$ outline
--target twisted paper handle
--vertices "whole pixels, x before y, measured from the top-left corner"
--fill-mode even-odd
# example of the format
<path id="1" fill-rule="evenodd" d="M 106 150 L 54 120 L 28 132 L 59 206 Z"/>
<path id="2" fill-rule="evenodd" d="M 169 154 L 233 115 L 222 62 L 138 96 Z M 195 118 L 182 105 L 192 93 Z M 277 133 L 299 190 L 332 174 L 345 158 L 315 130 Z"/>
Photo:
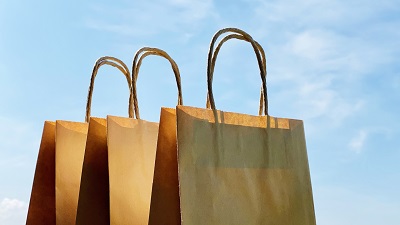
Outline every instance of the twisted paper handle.
<path id="1" fill-rule="evenodd" d="M 266 82 L 266 61 L 265 54 L 263 49 L 250 35 L 243 31 L 239 29 L 235 28 L 226 28 L 217 32 L 214 36 L 210 44 L 210 47 L 208 55 L 207 75 L 208 91 L 208 96 L 210 105 L 213 110 L 215 110 L 215 104 L 212 90 L 212 86 L 213 74 L 217 55 L 223 43 L 230 39 L 234 38 L 247 41 L 251 44 L 256 55 L 260 71 L 262 83 L 260 102 L 260 108 L 259 114 L 261 114 L 262 109 L 262 105 L 264 105 L 264 114 L 268 116 L 268 104 Z M 213 53 L 214 46 L 216 41 L 221 34 L 229 32 L 237 33 L 229 35 L 222 39 Z"/>
<path id="2" fill-rule="evenodd" d="M 213 54 L 212 61 L 211 70 L 214 71 L 215 65 L 216 60 L 219 53 L 220 49 L 225 42 L 229 40 L 234 38 L 237 39 L 247 41 L 244 37 L 244 36 L 236 34 L 231 34 L 229 35 L 224 37 L 218 44 Z M 261 53 L 262 58 L 263 68 L 266 75 L 266 58 L 264 50 L 260 44 L 256 41 L 255 42 L 256 44 L 259 52 Z M 262 115 L 264 107 L 263 88 L 262 86 L 261 88 L 260 95 L 259 114 L 260 115 Z M 207 108 L 211 108 L 210 102 L 209 99 L 209 95 L 207 92 L 207 99 L 206 106 Z M 210 78 L 213 79 L 213 77 Z"/>
<path id="3" fill-rule="evenodd" d="M 160 56 L 168 60 L 170 63 L 175 76 L 176 81 L 178 90 L 178 105 L 182 105 L 183 104 L 181 84 L 181 79 L 179 70 L 178 66 L 174 60 L 164 51 L 160 49 L 156 48 L 147 47 L 143 47 L 136 52 L 133 60 L 132 71 L 132 80 L 134 109 L 135 113 L 136 119 L 140 119 L 139 107 L 138 106 L 137 91 L 136 84 L 140 67 L 144 58 L 150 55 L 155 55 Z M 140 57 L 139 59 L 139 55 L 141 55 Z"/>
<path id="4" fill-rule="evenodd" d="M 114 57 L 106 56 L 99 58 L 94 65 L 91 77 L 87 100 L 86 111 L 85 122 L 89 122 L 89 120 L 91 113 L 91 107 L 92 97 L 94 86 L 94 82 L 98 72 L 99 68 L 104 65 L 109 65 L 115 67 L 121 71 L 125 76 L 127 80 L 130 94 L 129 101 L 128 113 L 130 118 L 133 118 L 133 110 L 132 105 L 133 101 L 132 90 L 132 83 L 129 70 L 127 66 L 120 60 Z"/>

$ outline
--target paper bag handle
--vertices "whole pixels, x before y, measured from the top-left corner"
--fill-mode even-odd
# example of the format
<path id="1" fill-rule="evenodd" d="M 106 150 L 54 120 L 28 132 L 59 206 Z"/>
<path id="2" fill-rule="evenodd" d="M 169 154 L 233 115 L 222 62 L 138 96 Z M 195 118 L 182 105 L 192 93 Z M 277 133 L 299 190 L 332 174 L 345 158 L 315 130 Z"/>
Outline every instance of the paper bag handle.
<path id="1" fill-rule="evenodd" d="M 133 118 L 133 110 L 132 105 L 133 101 L 131 81 L 130 73 L 128 68 L 122 61 L 117 58 L 109 56 L 105 56 L 100 58 L 96 61 L 96 62 L 93 68 L 90 84 L 88 92 L 87 102 L 86 109 L 86 113 L 85 122 L 89 123 L 89 119 L 91 114 L 91 107 L 92 97 L 94 86 L 94 81 L 97 75 L 99 68 L 104 65 L 109 65 L 115 67 L 121 71 L 125 76 L 127 80 L 130 94 L 129 101 L 128 113 L 130 118 Z"/>
<path id="2" fill-rule="evenodd" d="M 214 71 L 216 60 L 221 47 L 227 41 L 234 38 L 237 39 L 247 41 L 244 37 L 244 36 L 236 34 L 232 34 L 225 36 L 218 44 L 213 54 L 212 61 L 211 70 Z M 256 41 L 255 41 L 258 50 L 261 54 L 262 58 L 263 68 L 266 75 L 266 59 L 265 52 L 261 45 Z M 261 85 L 260 98 L 259 111 L 259 115 L 262 115 L 264 107 L 263 87 Z M 207 93 L 207 97 L 206 108 L 211 108 L 209 97 L 209 93 Z M 213 72 L 212 75 L 211 79 L 213 79 Z"/>
<path id="3" fill-rule="evenodd" d="M 264 62 L 265 57 L 262 58 L 256 42 L 249 34 L 237 28 L 225 28 L 218 31 L 213 37 L 211 41 L 208 55 L 207 76 L 207 81 L 210 103 L 211 107 L 214 111 L 216 110 L 214 98 L 212 89 L 213 71 L 214 67 L 212 62 L 213 58 L 213 51 L 215 43 L 219 36 L 224 33 L 231 32 L 235 33 L 240 34 L 243 38 L 251 44 L 256 55 L 260 71 L 260 74 L 262 82 L 262 94 L 264 102 L 264 114 L 268 116 L 268 101 L 267 97 L 266 76 L 266 70 L 264 67 L 265 63 Z M 236 38 L 234 35 L 233 37 L 227 38 L 224 42 L 234 37 Z"/>
<path id="4" fill-rule="evenodd" d="M 160 56 L 168 60 L 170 63 L 175 76 L 176 81 L 178 90 L 178 105 L 182 105 L 183 103 L 181 85 L 181 79 L 179 70 L 178 66 L 174 60 L 164 51 L 160 49 L 156 48 L 148 47 L 143 47 L 136 52 L 133 60 L 132 71 L 132 75 L 133 99 L 135 115 L 136 119 L 140 119 L 139 109 L 138 105 L 137 92 L 136 84 L 140 67 L 144 58 L 150 55 L 155 55 Z M 140 57 L 139 59 L 139 56 L 142 52 L 143 53 Z"/>

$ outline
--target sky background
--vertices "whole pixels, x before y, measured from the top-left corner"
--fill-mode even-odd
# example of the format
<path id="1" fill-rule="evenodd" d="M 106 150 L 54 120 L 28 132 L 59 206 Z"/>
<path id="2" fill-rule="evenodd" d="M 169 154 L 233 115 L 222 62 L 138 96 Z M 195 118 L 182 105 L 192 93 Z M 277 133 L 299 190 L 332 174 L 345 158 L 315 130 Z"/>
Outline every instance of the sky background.
<path id="1" fill-rule="evenodd" d="M 396 0 L 367 1 L 363 0 L 256 0 L 226 1 L 200 0 L 106 1 L 0 0 L 0 225 L 15 225 L 25 223 L 36 162 L 44 121 L 58 119 L 84 122 L 87 91 L 93 65 L 98 57 L 107 55 L 121 58 L 130 68 L 135 51 L 144 46 L 158 47 L 168 52 L 178 64 L 181 72 L 184 105 L 204 107 L 206 96 L 206 63 L 209 42 L 216 31 L 225 27 L 238 27 L 252 35 L 264 48 L 267 54 L 268 88 L 270 115 L 304 120 L 317 223 L 321 225 L 396 225 L 400 224 L 400 31 L 400 2 Z M 256 59 L 250 45 L 242 41 L 232 40 L 223 46 L 216 64 L 213 87 L 217 107 L 222 110 L 257 115 L 260 80 Z M 161 106 L 175 107 L 177 100 L 177 89 L 170 66 L 166 60 L 155 56 L 144 59 L 138 82 L 138 95 L 142 119 L 158 121 Z M 96 79 L 92 105 L 92 116 L 104 117 L 108 115 L 127 116 L 129 90 L 124 77 L 114 68 L 102 66 Z"/>

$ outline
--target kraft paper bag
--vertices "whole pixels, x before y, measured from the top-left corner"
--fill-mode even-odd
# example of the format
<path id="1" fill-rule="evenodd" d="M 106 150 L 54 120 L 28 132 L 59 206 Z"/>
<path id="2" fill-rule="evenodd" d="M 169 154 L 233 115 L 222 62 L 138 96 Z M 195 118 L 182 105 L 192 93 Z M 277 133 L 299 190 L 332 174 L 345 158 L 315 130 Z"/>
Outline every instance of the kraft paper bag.
<path id="1" fill-rule="evenodd" d="M 56 177 L 56 225 L 71 225 L 75 224 L 77 205 L 81 178 L 82 166 L 87 134 L 88 124 L 79 122 L 66 121 L 56 120 L 56 169 L 55 173 Z"/>
<path id="2" fill-rule="evenodd" d="M 56 223 L 55 210 L 55 122 L 45 121 L 38 156 L 34 178 L 28 212 L 27 216 L 26 225 L 53 225 Z"/>
<path id="3" fill-rule="evenodd" d="M 179 182 L 181 217 L 182 224 L 204 224 L 237 225 L 241 224 L 292 225 L 310 225 L 315 224 L 315 218 L 303 123 L 301 120 L 280 118 L 269 116 L 266 89 L 266 71 L 256 44 L 250 35 L 238 29 L 228 28 L 217 32 L 211 43 L 207 69 L 210 103 L 212 110 L 183 106 L 177 106 L 177 112 L 178 176 Z M 213 71 L 211 65 L 213 45 L 218 36 L 226 32 L 235 32 L 241 34 L 252 46 L 256 54 L 261 73 L 265 116 L 256 116 L 220 111 L 216 110 L 211 84 Z"/>
<path id="4" fill-rule="evenodd" d="M 107 122 L 105 118 L 90 117 L 90 112 L 91 98 L 94 86 L 94 80 L 97 74 L 99 68 L 103 65 L 110 65 L 115 67 L 121 71 L 125 76 L 127 80 L 130 94 L 129 109 L 129 117 L 133 117 L 131 86 L 131 81 L 129 69 L 127 67 L 121 60 L 113 57 L 102 57 L 96 61 L 92 75 L 91 84 L 89 89 L 87 107 L 87 113 L 86 118 L 90 118 L 89 123 L 83 165 L 76 220 L 76 225 L 82 225 L 91 224 L 102 225 L 110 224 L 109 207 L 109 185 L 108 162 L 107 135 Z"/>
<path id="5" fill-rule="evenodd" d="M 156 55 L 161 56 L 169 60 L 174 71 L 178 87 L 178 104 L 182 103 L 179 71 L 176 64 L 167 53 L 159 49 L 146 47 L 141 49 L 135 54 L 132 71 L 133 77 L 133 92 L 135 108 L 135 119 L 124 118 L 112 116 L 107 116 L 107 133 L 110 193 L 110 220 L 112 225 L 127 224 L 136 225 L 141 225 L 148 224 L 153 181 L 156 152 L 161 147 L 158 143 L 159 129 L 159 124 L 140 119 L 136 90 L 136 83 L 137 77 L 142 60 L 149 55 Z M 165 126 L 163 118 L 160 122 L 161 129 Z M 166 132 L 176 133 L 176 126 L 173 129 Z M 143 53 L 138 61 L 139 55 Z"/>
<path id="6" fill-rule="evenodd" d="M 58 120 L 55 122 L 45 122 L 41 143 L 32 190 L 26 225 L 41 224 L 75 224 L 75 220 L 77 208 L 78 195 L 80 187 L 82 164 L 85 147 L 88 124 L 85 123 Z M 90 112 L 91 93 L 88 99 L 87 115 Z M 88 89 L 93 91 L 93 88 Z"/>
<path id="7" fill-rule="evenodd" d="M 109 224 L 109 200 L 108 185 L 109 187 L 108 178 L 108 167 L 106 135 L 106 119 L 91 117 L 89 121 L 88 134 L 87 138 L 83 164 L 81 181 L 76 219 L 76 224 Z"/>
<path id="8" fill-rule="evenodd" d="M 171 132 L 171 130 L 176 130 L 176 109 L 162 108 L 161 111 L 156 158 L 150 211 L 149 224 L 153 225 L 164 224 L 181 224 L 181 220 L 179 196 L 178 163 L 177 156 L 177 151 L 176 132 Z M 216 59 L 222 44 L 228 40 L 235 38 L 235 39 L 246 40 L 241 34 L 230 34 L 222 39 L 216 48 L 212 58 L 211 68 L 214 68 Z M 265 54 L 262 46 L 255 42 L 259 51 L 262 56 L 263 65 L 265 69 Z M 262 104 L 260 104 L 260 116 L 262 113 Z M 209 101 L 207 101 L 207 105 L 209 108 Z"/>
<path id="9" fill-rule="evenodd" d="M 26 224 L 75 224 L 75 220 L 77 208 L 78 195 L 80 187 L 82 164 L 85 147 L 88 124 L 85 123 L 58 120 L 55 122 L 45 122 L 41 145 L 39 151 L 38 159 L 36 169 L 32 190 L 31 199 Z M 90 111 L 91 91 L 88 100 L 87 115 Z M 89 90 L 93 90 L 92 86 Z"/>
<path id="10" fill-rule="evenodd" d="M 154 173 L 149 220 L 149 225 L 167 224 L 169 225 L 176 224 L 180 224 L 180 212 L 179 193 L 178 170 L 177 153 L 176 124 L 176 110 L 168 108 L 161 108 L 160 120 L 158 137 L 156 157 Z"/>

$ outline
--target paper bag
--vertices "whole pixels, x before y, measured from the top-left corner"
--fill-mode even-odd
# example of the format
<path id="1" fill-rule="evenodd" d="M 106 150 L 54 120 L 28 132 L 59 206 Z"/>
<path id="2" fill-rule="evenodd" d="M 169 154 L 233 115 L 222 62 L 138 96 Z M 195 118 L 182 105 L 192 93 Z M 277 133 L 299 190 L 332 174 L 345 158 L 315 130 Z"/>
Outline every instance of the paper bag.
<path id="1" fill-rule="evenodd" d="M 266 92 L 266 72 L 263 68 L 262 60 L 256 44 L 250 35 L 240 30 L 227 28 L 220 31 L 215 35 L 211 43 L 208 62 L 208 88 L 212 110 L 181 106 L 177 106 L 178 174 L 179 181 L 181 216 L 182 224 L 204 224 L 237 225 L 241 224 L 292 225 L 310 225 L 315 224 L 315 220 L 311 185 L 304 133 L 303 122 L 299 120 L 279 118 L 269 116 Z M 215 105 L 212 89 L 212 75 L 211 62 L 214 42 L 222 33 L 231 31 L 238 33 L 251 43 L 256 54 L 260 69 L 263 87 L 264 107 L 265 116 L 254 116 L 236 113 L 217 111 Z"/>
<path id="2" fill-rule="evenodd" d="M 31 197 L 26 224 L 71 224 L 75 224 L 75 220 L 77 208 L 78 196 L 80 185 L 83 159 L 86 141 L 86 137 L 88 125 L 87 123 L 57 120 L 56 122 L 45 122 L 41 145 L 40 147 Z"/>
<path id="3" fill-rule="evenodd" d="M 44 126 L 41 143 L 40 145 L 36 167 L 32 188 L 31 196 L 29 206 L 26 223 L 26 225 L 53 225 L 56 223 L 55 210 L 55 122 L 45 121 Z"/>
<path id="4" fill-rule="evenodd" d="M 162 107 L 160 115 L 159 127 L 156 156 L 151 200 L 149 220 L 149 224 L 180 224 L 180 219 L 179 194 L 178 181 L 177 153 L 176 134 L 176 109 Z M 171 58 L 167 57 L 170 62 L 176 77 L 178 89 L 178 105 L 183 105 L 181 93 L 181 84 L 179 70 L 177 65 Z M 140 65 L 140 59 L 138 64 Z"/>
<path id="5" fill-rule="evenodd" d="M 162 108 L 161 111 L 156 158 L 153 186 L 150 210 L 149 224 L 153 225 L 164 224 L 174 224 L 176 225 L 181 224 L 181 219 L 179 199 L 178 163 L 177 158 L 176 132 L 172 132 L 170 131 L 176 129 L 176 110 L 174 109 Z M 212 58 L 211 68 L 213 69 L 215 64 L 216 59 L 222 44 L 228 40 L 235 38 L 235 39 L 246 40 L 241 34 L 230 34 L 222 39 L 216 48 Z M 255 42 L 260 53 L 261 54 L 264 68 L 265 68 L 265 54 L 262 46 Z M 263 104 L 260 104 L 260 114 L 262 114 Z M 210 107 L 208 100 L 207 102 L 207 107 Z"/>
<path id="6" fill-rule="evenodd" d="M 169 56 L 166 52 L 156 48 L 148 48 L 146 47 L 139 50 L 136 54 L 134 59 L 132 71 L 133 77 L 133 91 L 136 119 L 130 119 L 112 116 L 107 116 L 107 135 L 109 163 L 110 199 L 110 220 L 112 225 L 126 224 L 137 225 L 148 224 L 150 204 L 157 144 L 159 129 L 159 123 L 150 122 L 140 119 L 136 90 L 136 82 L 141 62 L 147 55 L 158 55 L 168 59 L 173 67 L 178 85 L 179 105 L 182 101 L 179 72 L 177 65 Z M 168 132 L 176 133 L 176 128 Z M 139 55 L 144 52 L 138 61 Z M 164 122 L 161 122 L 161 127 L 163 127 Z"/>
<path id="7" fill-rule="evenodd" d="M 75 224 L 77 205 L 81 178 L 82 166 L 87 134 L 88 124 L 79 122 L 65 121 L 57 120 L 56 123 L 56 199 L 56 225 L 71 225 Z"/>
<path id="8" fill-rule="evenodd" d="M 108 162 L 107 133 L 106 118 L 100 118 L 90 117 L 90 108 L 95 77 L 96 77 L 98 70 L 102 65 L 110 65 L 115 67 L 121 71 L 125 76 L 127 80 L 130 94 L 129 109 L 129 118 L 133 117 L 131 86 L 131 81 L 129 69 L 127 67 L 121 60 L 113 57 L 102 57 L 96 61 L 93 71 L 88 96 L 86 119 L 90 118 L 89 123 L 85 152 L 83 164 L 81 181 L 76 220 L 76 225 L 85 225 L 90 224 L 103 225 L 110 224 L 109 209 L 109 185 Z"/>

